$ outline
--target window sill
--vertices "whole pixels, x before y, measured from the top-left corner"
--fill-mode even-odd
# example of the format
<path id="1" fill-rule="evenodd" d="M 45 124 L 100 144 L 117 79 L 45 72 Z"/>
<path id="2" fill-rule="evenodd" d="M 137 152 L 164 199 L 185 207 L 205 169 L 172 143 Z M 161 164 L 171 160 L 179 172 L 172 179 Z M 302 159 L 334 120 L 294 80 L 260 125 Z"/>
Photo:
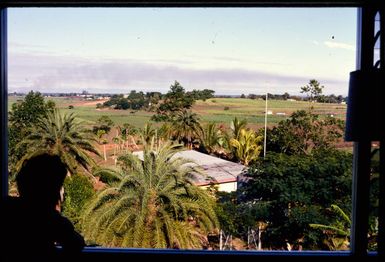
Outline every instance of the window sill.
<path id="1" fill-rule="evenodd" d="M 217 250 L 213 251 L 207 250 L 185 250 L 163 249 L 144 249 L 122 248 L 108 248 L 88 247 L 83 250 L 82 259 L 86 259 L 86 261 L 119 261 L 125 259 L 133 261 L 137 261 L 136 259 L 156 258 L 160 261 L 169 261 L 192 258 L 199 259 L 199 262 L 206 261 L 217 261 L 217 259 L 235 259 L 246 258 L 258 259 L 258 261 L 267 261 L 278 257 L 286 260 L 287 261 L 309 261 L 309 259 L 326 259 L 330 262 L 335 261 L 351 261 L 353 258 L 353 254 L 348 251 L 290 251 L 227 251 L 221 251 Z M 365 261 L 378 261 L 378 257 L 376 252 L 371 252 L 365 259 Z M 105 260 L 107 259 L 119 259 L 117 260 Z"/>

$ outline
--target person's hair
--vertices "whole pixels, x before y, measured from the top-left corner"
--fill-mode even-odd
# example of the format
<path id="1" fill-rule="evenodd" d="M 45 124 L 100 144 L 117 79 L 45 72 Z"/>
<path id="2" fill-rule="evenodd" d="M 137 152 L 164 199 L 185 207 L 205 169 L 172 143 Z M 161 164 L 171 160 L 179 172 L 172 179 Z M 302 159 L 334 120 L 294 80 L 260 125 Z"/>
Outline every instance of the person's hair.
<path id="1" fill-rule="evenodd" d="M 20 197 L 40 202 L 35 204 L 52 206 L 56 205 L 60 198 L 60 191 L 67 173 L 67 167 L 61 160 L 59 156 L 45 153 L 33 157 L 25 161 L 22 166 L 16 177 L 16 182 Z"/>

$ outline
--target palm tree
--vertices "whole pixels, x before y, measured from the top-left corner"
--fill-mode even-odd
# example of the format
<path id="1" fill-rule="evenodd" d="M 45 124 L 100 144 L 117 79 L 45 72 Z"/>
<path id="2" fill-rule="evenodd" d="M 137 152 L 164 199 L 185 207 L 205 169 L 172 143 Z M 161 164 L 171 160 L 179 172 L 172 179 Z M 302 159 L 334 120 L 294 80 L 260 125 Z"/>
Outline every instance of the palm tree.
<path id="1" fill-rule="evenodd" d="M 230 141 L 230 145 L 233 149 L 235 157 L 242 163 L 247 166 L 252 161 L 257 159 L 262 149 L 261 142 L 263 138 L 262 136 L 257 136 L 257 134 L 252 130 L 241 129 L 238 135 L 238 139 L 232 138 Z"/>
<path id="2" fill-rule="evenodd" d="M 215 200 L 204 190 L 199 188 L 192 184 L 187 175 L 191 171 L 190 162 L 173 156 L 177 150 L 177 146 L 167 143 L 154 152 L 152 146 L 146 146 L 143 152 L 143 161 L 136 156 L 130 153 L 119 158 L 120 170 L 99 170 L 100 179 L 111 185 L 100 192 L 96 199 L 90 204 L 85 213 L 83 233 L 87 239 L 105 246 L 158 248 L 201 248 L 206 234 L 214 229 L 218 224 L 214 210 Z"/>
<path id="3" fill-rule="evenodd" d="M 150 123 L 146 123 L 143 128 L 140 128 L 139 130 L 139 134 L 141 138 L 144 145 L 146 145 L 150 144 L 153 139 L 156 135 L 156 129 L 152 128 L 152 124 Z"/>
<path id="4" fill-rule="evenodd" d="M 64 163 L 66 164 L 71 174 L 75 174 L 79 164 L 87 170 L 91 167 L 95 166 L 95 162 L 90 153 L 100 156 L 100 154 L 94 145 L 97 141 L 95 136 L 91 131 L 84 128 L 83 122 L 78 121 L 73 113 L 62 115 L 57 108 L 53 111 L 49 112 L 44 116 L 39 118 L 37 122 L 32 128 L 30 134 L 21 141 L 17 146 L 26 146 L 27 150 L 26 154 L 18 162 L 17 166 L 20 167 L 24 160 L 42 152 L 47 152 L 59 155 Z"/>
<path id="5" fill-rule="evenodd" d="M 173 124 L 170 122 L 164 122 L 161 127 L 160 127 L 158 131 L 158 135 L 160 139 L 159 140 L 167 141 L 169 140 L 173 140 L 174 130 Z"/>
<path id="6" fill-rule="evenodd" d="M 212 153 L 217 150 L 220 146 L 220 139 L 221 141 L 223 135 L 221 131 L 214 122 L 211 122 L 204 126 L 203 131 L 201 136 L 201 143 L 204 148 L 208 153 Z"/>
<path id="7" fill-rule="evenodd" d="M 236 117 L 231 121 L 230 126 L 231 131 L 232 129 L 233 137 L 234 139 L 238 139 L 241 131 L 242 129 L 246 129 L 247 122 L 246 119 L 240 120 Z"/>
<path id="8" fill-rule="evenodd" d="M 192 112 L 191 110 L 185 110 L 178 112 L 175 118 L 172 123 L 174 128 L 174 137 L 180 142 L 184 141 L 187 146 L 191 148 L 194 139 L 199 137 L 199 134 L 203 133 L 202 132 L 202 128 L 197 114 Z"/>
<path id="9" fill-rule="evenodd" d="M 130 144 L 137 149 L 138 149 L 138 147 L 135 141 L 134 134 L 135 136 L 138 132 L 138 130 L 134 127 L 128 123 L 124 123 L 123 126 L 117 126 L 117 137 L 119 134 L 121 143 L 120 149 L 123 150 L 125 149 L 127 153 L 129 150 L 129 146 Z"/>
<path id="10" fill-rule="evenodd" d="M 327 237 L 324 242 L 330 250 L 348 250 L 349 248 L 350 240 L 349 242 L 350 234 L 351 220 L 349 216 L 337 205 L 331 205 L 331 211 L 338 217 L 335 222 L 329 225 L 317 224 L 310 224 L 310 227 L 322 230 Z"/>

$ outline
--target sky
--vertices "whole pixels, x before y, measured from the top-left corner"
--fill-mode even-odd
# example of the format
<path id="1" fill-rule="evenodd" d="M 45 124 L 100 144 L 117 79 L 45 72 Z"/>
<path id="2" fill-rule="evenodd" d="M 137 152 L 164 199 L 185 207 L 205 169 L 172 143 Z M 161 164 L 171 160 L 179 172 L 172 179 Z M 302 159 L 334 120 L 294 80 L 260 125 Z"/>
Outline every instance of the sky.
<path id="1" fill-rule="evenodd" d="M 211 89 L 222 95 L 263 94 L 267 92 L 277 94 L 287 92 L 292 95 L 299 95 L 301 86 L 307 85 L 310 79 L 317 79 L 324 87 L 323 94 L 347 95 L 349 71 L 355 71 L 356 43 L 356 9 L 350 8 L 103 8 L 9 8 L 8 13 L 8 70 L 9 92 L 27 92 L 31 90 L 43 92 L 80 92 L 84 90 L 93 93 L 128 93 L 132 90 L 167 92 L 174 81 L 178 81 L 186 90 L 201 89 Z"/>

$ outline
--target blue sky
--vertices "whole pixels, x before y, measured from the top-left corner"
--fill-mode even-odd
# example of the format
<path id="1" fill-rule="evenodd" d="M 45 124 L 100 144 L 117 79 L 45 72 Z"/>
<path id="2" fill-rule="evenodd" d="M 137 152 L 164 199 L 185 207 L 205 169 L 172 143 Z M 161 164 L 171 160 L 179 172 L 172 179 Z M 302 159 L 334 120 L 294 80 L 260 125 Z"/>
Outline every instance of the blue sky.
<path id="1" fill-rule="evenodd" d="M 209 88 L 215 90 L 217 94 L 261 94 L 265 92 L 299 94 L 300 87 L 307 84 L 310 79 L 316 79 L 325 86 L 324 94 L 347 94 L 349 72 L 355 70 L 356 10 L 352 8 L 326 9 L 290 8 L 138 8 L 102 9 L 96 8 L 72 9 L 24 8 L 20 9 L 10 9 L 8 14 L 9 92 L 26 92 L 33 89 L 43 92 L 79 92 L 83 91 L 127 93 L 131 90 L 156 91 L 166 92 L 176 79 L 188 90 Z"/>

